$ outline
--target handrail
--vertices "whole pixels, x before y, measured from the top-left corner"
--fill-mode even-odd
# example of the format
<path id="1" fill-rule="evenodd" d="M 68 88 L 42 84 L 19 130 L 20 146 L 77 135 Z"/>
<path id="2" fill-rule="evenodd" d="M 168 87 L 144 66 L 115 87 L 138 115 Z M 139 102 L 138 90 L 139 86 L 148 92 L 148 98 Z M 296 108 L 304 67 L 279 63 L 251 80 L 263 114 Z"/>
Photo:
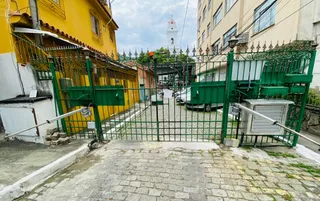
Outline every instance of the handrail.
<path id="1" fill-rule="evenodd" d="M 80 112 L 85 116 L 90 115 L 90 112 L 88 112 L 88 107 L 82 107 L 82 108 L 75 110 L 71 112 L 67 113 L 64 114 L 53 118 L 45 121 L 45 122 L 35 125 L 30 127 L 5 136 L 5 139 L 9 139 L 8 138 L 19 134 L 32 129 L 38 127 L 39 127 L 46 124 L 50 124 L 54 122 L 67 117 Z"/>

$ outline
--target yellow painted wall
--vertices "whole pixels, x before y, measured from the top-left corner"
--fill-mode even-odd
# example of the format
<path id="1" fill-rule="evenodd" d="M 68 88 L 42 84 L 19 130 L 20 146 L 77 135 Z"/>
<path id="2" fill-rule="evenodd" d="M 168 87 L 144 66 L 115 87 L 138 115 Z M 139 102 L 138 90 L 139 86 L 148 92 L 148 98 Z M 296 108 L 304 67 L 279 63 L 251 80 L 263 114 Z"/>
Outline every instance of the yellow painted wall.
<path id="1" fill-rule="evenodd" d="M 116 26 L 111 22 L 109 17 L 99 4 L 94 0 L 77 0 L 77 2 L 70 0 L 60 0 L 60 6 L 56 5 L 52 0 L 38 0 L 39 18 L 44 22 L 75 38 L 101 52 L 111 54 L 112 51 L 117 58 L 116 36 L 115 35 Z M 29 0 L 18 0 L 17 5 L 11 2 L 11 13 L 17 12 L 19 9 L 20 14 L 25 13 L 30 15 L 30 9 L 26 9 L 29 5 Z M 99 27 L 101 36 L 99 41 L 92 30 L 90 15 L 90 12 L 99 19 Z M 9 34 L 8 28 L 9 26 L 6 22 L 5 17 L 1 16 L 0 19 L 0 24 L 1 30 L 5 29 L 5 31 L 0 31 L 0 38 L 8 38 Z M 8 40 L 4 40 L 5 44 L 1 43 L 0 52 L 11 51 Z M 0 10 L 2 14 L 8 8 L 6 2 L 8 0 L 0 0 Z M 22 17 L 16 16 L 11 18 L 14 18 L 16 22 Z M 65 13 L 65 18 L 58 14 L 56 14 L 62 12 L 61 11 Z M 112 33 L 113 37 L 113 42 L 110 38 L 109 29 Z M 48 3 L 57 6 L 53 7 L 48 6 Z M 42 30 L 52 31 L 43 27 Z"/>
<path id="2" fill-rule="evenodd" d="M 7 18 L 4 16 L 5 12 L 8 8 L 7 4 L 7 0 L 0 0 L 0 31 L 1 44 L 0 47 L 0 53 L 4 53 L 13 52 L 13 45 L 12 38 L 10 34 L 10 23 L 7 23 Z"/>

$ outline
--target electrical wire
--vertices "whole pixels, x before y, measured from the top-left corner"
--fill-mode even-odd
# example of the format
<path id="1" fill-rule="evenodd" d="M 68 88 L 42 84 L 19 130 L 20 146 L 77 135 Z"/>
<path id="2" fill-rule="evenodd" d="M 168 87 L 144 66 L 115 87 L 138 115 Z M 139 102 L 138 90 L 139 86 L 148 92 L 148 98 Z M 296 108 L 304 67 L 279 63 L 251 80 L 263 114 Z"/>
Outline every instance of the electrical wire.
<path id="1" fill-rule="evenodd" d="M 182 31 L 180 42 L 180 49 L 182 47 L 182 43 L 184 31 L 186 20 L 186 18 L 188 13 L 189 1 L 191 0 L 187 0 L 186 10 L 185 13 L 183 26 Z"/>

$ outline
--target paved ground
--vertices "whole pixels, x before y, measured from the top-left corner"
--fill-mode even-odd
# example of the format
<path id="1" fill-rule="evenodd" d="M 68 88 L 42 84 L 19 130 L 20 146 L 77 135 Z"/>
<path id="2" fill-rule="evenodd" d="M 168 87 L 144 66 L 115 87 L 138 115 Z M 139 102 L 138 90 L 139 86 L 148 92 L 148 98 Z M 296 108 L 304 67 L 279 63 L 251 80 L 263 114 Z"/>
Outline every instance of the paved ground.
<path id="1" fill-rule="evenodd" d="M 7 142 L 2 139 L 4 135 L 0 135 L 0 186 L 0 190 L 4 187 L 13 183 L 35 171 L 59 158 L 76 149 L 82 145 L 87 142 L 83 140 L 73 140 L 70 144 L 62 146 L 58 146 L 52 147 L 39 144 L 23 142 L 24 141 L 13 141 Z"/>
<path id="2" fill-rule="evenodd" d="M 157 140 L 157 128 L 159 128 L 159 137 L 161 141 L 205 141 L 216 140 L 220 137 L 222 120 L 222 116 L 218 111 L 206 112 L 200 109 L 198 110 L 189 110 L 183 105 L 177 104 L 174 98 L 164 98 L 164 105 L 158 105 L 158 120 L 157 117 L 157 107 L 154 105 L 150 105 L 143 110 L 140 114 L 122 126 L 118 131 L 118 133 L 114 132 L 111 134 L 118 139 L 154 141 Z M 236 131 L 234 126 L 232 133 L 235 133 Z M 231 133 L 231 129 L 229 129 L 227 133 Z M 230 122 L 230 127 L 232 126 Z"/>
<path id="3" fill-rule="evenodd" d="M 222 149 L 216 150 L 213 143 L 174 143 L 140 142 L 113 141 L 57 175 L 20 200 L 38 200 L 55 201 L 66 200 L 70 201 L 75 200 L 79 201 L 86 200 L 98 201 L 102 200 L 157 201 L 167 200 L 232 201 L 236 200 L 289 201 L 295 200 L 299 201 L 320 200 L 320 177 L 311 172 L 320 171 L 313 167 L 294 167 L 289 164 L 297 164 L 301 163 L 313 165 L 311 161 L 302 158 L 272 157 L 259 149 Z"/>
<path id="4" fill-rule="evenodd" d="M 298 143 L 305 146 L 310 149 L 318 153 L 320 153 L 319 151 L 320 147 L 316 145 L 301 137 L 299 137 L 299 139 Z M 309 132 L 302 131 L 301 133 L 314 140 L 318 142 L 320 142 L 320 136 L 315 135 L 313 134 L 307 133 Z"/>

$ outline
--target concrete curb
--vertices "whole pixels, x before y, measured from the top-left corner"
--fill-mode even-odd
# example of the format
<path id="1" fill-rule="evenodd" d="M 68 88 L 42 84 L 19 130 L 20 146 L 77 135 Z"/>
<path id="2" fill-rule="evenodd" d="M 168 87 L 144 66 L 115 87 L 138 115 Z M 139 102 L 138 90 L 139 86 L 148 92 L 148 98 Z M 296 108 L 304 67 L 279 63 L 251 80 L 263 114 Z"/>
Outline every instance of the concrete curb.
<path id="1" fill-rule="evenodd" d="M 83 146 L 72 152 L 62 157 L 47 165 L 25 177 L 21 179 L 13 184 L 6 187 L 2 190 L 0 192 L 0 200 L 3 201 L 12 200 L 19 197 L 32 190 L 37 186 L 46 180 L 51 177 L 60 170 L 64 169 L 65 168 L 75 162 L 75 160 L 83 156 L 88 153 L 89 149 L 87 145 L 83 145 Z"/>

